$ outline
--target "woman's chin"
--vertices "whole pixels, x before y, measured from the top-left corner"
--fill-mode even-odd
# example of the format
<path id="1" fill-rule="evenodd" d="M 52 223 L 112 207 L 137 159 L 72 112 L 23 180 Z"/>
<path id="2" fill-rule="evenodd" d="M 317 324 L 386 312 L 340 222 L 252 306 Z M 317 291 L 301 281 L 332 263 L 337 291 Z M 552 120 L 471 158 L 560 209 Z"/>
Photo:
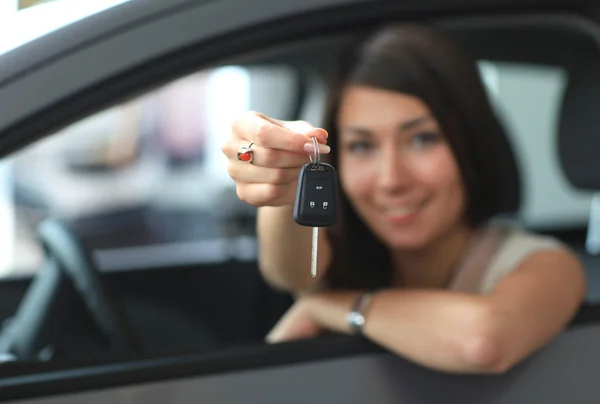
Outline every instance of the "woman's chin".
<path id="1" fill-rule="evenodd" d="M 416 252 L 422 250 L 428 246 L 426 242 L 417 237 L 408 238 L 400 237 L 387 237 L 386 243 L 391 250 L 397 251 Z"/>
<path id="2" fill-rule="evenodd" d="M 407 215 L 403 217 L 394 217 L 392 221 L 387 219 L 378 221 L 377 226 L 377 232 L 381 240 L 390 248 L 394 250 L 419 250 L 426 247 L 431 229 L 425 228 L 423 221 L 418 221 L 419 213 L 415 215 Z"/>
<path id="3" fill-rule="evenodd" d="M 378 234 L 378 238 L 390 249 L 397 251 L 403 250 L 408 251 L 414 251 L 421 250 L 427 246 L 428 242 L 427 233 L 418 229 L 414 229 L 411 231 L 405 230 L 401 231 L 387 228 L 376 232 Z"/>

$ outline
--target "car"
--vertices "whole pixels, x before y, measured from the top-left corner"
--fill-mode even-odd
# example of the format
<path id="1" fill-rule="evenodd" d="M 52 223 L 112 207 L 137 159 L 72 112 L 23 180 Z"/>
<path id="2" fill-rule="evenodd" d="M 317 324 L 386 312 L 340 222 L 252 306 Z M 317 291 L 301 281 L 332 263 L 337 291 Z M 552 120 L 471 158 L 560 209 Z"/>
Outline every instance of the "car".
<path id="1" fill-rule="evenodd" d="M 136 401 L 155 402 L 420 403 L 424 402 L 591 403 L 600 395 L 597 377 L 600 366 L 600 208 L 596 129 L 600 115 L 600 2 L 579 0 L 539 0 L 534 2 L 455 0 L 293 0 L 279 1 L 132 0 L 81 19 L 0 55 L 0 251 L 0 318 L 4 324 L 0 333 L 0 400 L 25 403 Z M 477 58 L 491 100 L 508 129 L 524 179 L 523 209 L 512 218 L 532 230 L 560 238 L 578 253 L 585 264 L 590 286 L 585 304 L 561 336 L 508 372 L 496 375 L 460 375 L 428 370 L 361 338 L 329 334 L 314 339 L 270 345 L 262 339 L 294 300 L 291 296 L 268 287 L 257 269 L 255 210 L 237 198 L 219 147 L 234 116 L 251 108 L 282 119 L 303 119 L 318 125 L 337 60 L 345 49 L 373 27 L 392 21 L 418 21 L 436 25 L 453 36 Z"/>

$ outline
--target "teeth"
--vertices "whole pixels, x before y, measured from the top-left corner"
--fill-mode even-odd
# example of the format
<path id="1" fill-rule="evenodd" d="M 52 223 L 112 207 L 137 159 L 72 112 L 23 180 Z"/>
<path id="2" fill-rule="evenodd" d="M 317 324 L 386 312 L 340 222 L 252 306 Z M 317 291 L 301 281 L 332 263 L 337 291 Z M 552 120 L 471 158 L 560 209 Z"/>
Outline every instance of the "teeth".
<path id="1" fill-rule="evenodd" d="M 391 214 L 392 215 L 406 215 L 411 213 L 415 211 L 417 207 L 393 207 L 395 208 L 390 208 L 386 209 L 387 213 Z"/>

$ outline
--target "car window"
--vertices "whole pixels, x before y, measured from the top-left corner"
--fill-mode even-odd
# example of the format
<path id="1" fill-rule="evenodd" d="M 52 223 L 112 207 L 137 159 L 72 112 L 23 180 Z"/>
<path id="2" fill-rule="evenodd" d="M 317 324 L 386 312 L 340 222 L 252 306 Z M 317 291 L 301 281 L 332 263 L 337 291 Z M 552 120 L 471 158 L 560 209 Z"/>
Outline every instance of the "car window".
<path id="1" fill-rule="evenodd" d="M 490 94 L 510 136 L 522 174 L 523 190 L 523 201 L 520 218 L 526 226 L 537 229 L 584 228 L 587 224 L 592 193 L 578 190 L 571 186 L 563 173 L 559 158 L 558 148 L 558 121 L 563 93 L 568 79 L 567 73 L 562 67 L 516 63 L 481 61 L 480 70 Z"/>
<path id="2" fill-rule="evenodd" d="M 42 252 L 35 238 L 35 226 L 48 214 L 68 219 L 75 227 L 78 234 L 95 253 L 100 268 L 106 270 L 170 265 L 185 262 L 219 261 L 231 258 L 254 259 L 256 254 L 254 230 L 254 209 L 237 199 L 234 187 L 226 172 L 226 162 L 220 151 L 220 145 L 233 117 L 249 109 L 259 110 L 277 117 L 292 118 L 297 96 L 297 78 L 295 70 L 287 66 L 251 67 L 227 66 L 193 74 L 175 81 L 125 103 L 98 113 L 72 125 L 0 163 L 0 216 L 6 225 L 0 238 L 3 251 L 13 252 L 0 257 L 0 276 L 29 275 L 42 263 Z M 520 218 L 529 227 L 536 229 L 581 228 L 587 225 L 592 193 L 573 189 L 563 174 L 556 149 L 559 109 L 568 74 L 560 67 L 516 63 L 480 61 L 480 72 L 511 138 L 522 174 L 524 195 Z"/>
<path id="3" fill-rule="evenodd" d="M 31 275 L 41 266 L 43 253 L 35 237 L 35 226 L 47 215 L 63 218 L 71 224 L 85 245 L 93 251 L 101 270 L 137 268 L 206 261 L 222 261 L 232 258 L 255 259 L 253 208 L 237 199 L 234 185 L 226 170 L 227 161 L 220 148 L 229 132 L 232 119 L 250 108 L 283 119 L 291 119 L 297 101 L 298 76 L 290 66 L 226 66 L 194 73 L 80 121 L 30 146 L 0 164 L 0 203 L 3 228 L 0 237 L 0 250 L 4 252 L 0 262 L 0 277 Z"/>

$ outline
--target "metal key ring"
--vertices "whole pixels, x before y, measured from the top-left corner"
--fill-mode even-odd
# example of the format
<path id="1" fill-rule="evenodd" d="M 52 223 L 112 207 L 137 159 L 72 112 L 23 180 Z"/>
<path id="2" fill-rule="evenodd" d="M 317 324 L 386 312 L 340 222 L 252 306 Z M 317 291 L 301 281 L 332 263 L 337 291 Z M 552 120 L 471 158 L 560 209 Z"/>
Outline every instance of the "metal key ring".
<path id="1" fill-rule="evenodd" d="M 308 157 L 313 165 L 312 168 L 313 170 L 317 169 L 320 163 L 320 153 L 317 140 L 315 136 L 310 139 L 312 139 L 314 146 L 314 160 L 312 155 Z"/>

